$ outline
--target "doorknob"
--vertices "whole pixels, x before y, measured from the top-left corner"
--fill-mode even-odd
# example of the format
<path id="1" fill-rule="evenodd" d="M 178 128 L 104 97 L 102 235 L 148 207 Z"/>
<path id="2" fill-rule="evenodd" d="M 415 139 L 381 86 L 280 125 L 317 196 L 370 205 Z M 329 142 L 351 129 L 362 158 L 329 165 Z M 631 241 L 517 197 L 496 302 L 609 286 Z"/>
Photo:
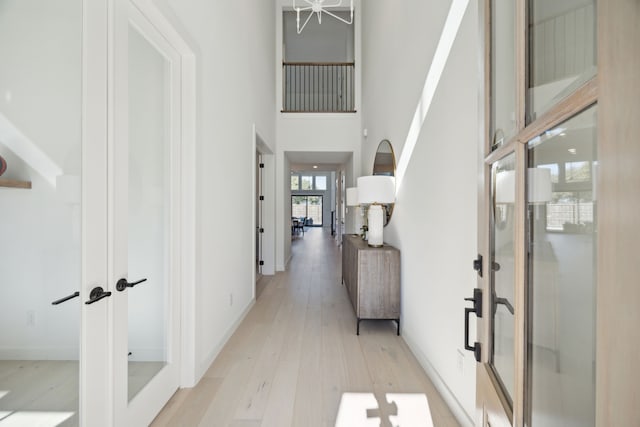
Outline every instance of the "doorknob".
<path id="1" fill-rule="evenodd" d="M 119 291 L 123 291 L 127 288 L 129 287 L 133 287 L 148 280 L 145 278 L 142 279 L 132 283 L 129 283 L 126 278 L 122 278 L 120 279 L 119 279 L 116 285 L 116 289 Z"/>
<path id="2" fill-rule="evenodd" d="M 471 313 L 475 314 L 477 318 L 482 318 L 482 290 L 475 287 L 474 292 L 474 296 L 471 298 L 465 298 L 465 301 L 473 301 L 473 308 L 465 307 L 465 318 L 464 345 L 466 350 L 473 351 L 476 362 L 481 362 L 481 344 L 476 341 L 472 347 L 469 343 L 469 317 Z"/>
<path id="3" fill-rule="evenodd" d="M 81 294 L 77 291 L 72 294 L 52 302 L 52 305 L 57 305 L 62 303 L 79 296 Z"/>
<path id="4" fill-rule="evenodd" d="M 90 299 L 84 303 L 87 304 L 92 304 L 98 301 L 107 297 L 111 296 L 112 293 L 110 291 L 106 291 L 101 287 L 95 287 L 91 290 L 90 295 Z"/>

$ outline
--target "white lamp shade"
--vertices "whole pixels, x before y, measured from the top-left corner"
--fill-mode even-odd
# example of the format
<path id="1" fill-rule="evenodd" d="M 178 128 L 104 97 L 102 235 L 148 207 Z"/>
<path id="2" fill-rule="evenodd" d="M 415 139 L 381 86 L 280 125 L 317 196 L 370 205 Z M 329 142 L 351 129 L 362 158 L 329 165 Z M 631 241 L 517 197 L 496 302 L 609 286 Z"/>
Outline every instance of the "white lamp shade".
<path id="1" fill-rule="evenodd" d="M 512 171 L 505 171 L 496 173 L 495 192 L 495 203 L 500 204 L 505 204 L 514 203 L 515 197 L 515 171 L 511 170 Z"/>
<path id="2" fill-rule="evenodd" d="M 358 202 L 361 204 L 371 204 L 376 203 L 383 204 L 395 202 L 395 177 L 375 175 L 373 176 L 365 176 L 357 178 L 357 186 Z"/>
<path id="3" fill-rule="evenodd" d="M 528 168 L 528 188 L 527 203 L 542 203 L 549 202 L 552 197 L 551 171 L 547 168 Z M 496 175 L 495 203 L 499 204 L 505 204 L 514 203 L 515 195 L 515 171 L 506 171 L 500 172 Z"/>
<path id="4" fill-rule="evenodd" d="M 346 188 L 346 205 L 349 206 L 358 206 L 358 188 L 356 187 Z"/>
<path id="5" fill-rule="evenodd" d="M 551 201 L 552 195 L 551 170 L 547 168 L 528 168 L 528 190 L 527 201 L 530 203 L 543 203 Z"/>

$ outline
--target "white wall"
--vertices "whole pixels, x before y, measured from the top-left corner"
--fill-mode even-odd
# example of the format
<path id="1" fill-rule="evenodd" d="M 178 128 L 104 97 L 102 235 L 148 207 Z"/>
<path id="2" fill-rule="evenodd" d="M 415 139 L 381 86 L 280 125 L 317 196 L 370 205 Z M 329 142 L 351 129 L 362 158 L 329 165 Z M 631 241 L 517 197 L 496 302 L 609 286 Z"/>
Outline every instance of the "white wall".
<path id="1" fill-rule="evenodd" d="M 471 268 L 471 261 L 477 252 L 476 202 L 478 123 L 478 28 L 476 2 L 470 2 L 450 54 L 397 196 L 397 201 L 391 222 L 385 229 L 385 240 L 401 250 L 402 270 L 402 334 L 463 425 L 471 425 L 475 410 L 475 361 L 471 353 L 463 350 L 463 298 L 471 295 L 476 283 L 476 274 Z M 363 12 L 363 127 L 368 129 L 368 137 L 363 140 L 362 171 L 370 171 L 378 143 L 385 137 L 392 142 L 398 160 L 402 155 L 406 138 L 451 2 L 429 2 L 409 0 L 400 7 L 394 0 L 383 0 L 367 4 Z M 463 355 L 463 370 L 457 367 L 459 350 Z"/>
<path id="2" fill-rule="evenodd" d="M 284 45 L 283 58 L 289 62 L 349 62 L 354 60 L 354 27 L 338 20 L 323 14 L 322 24 L 318 24 L 315 14 L 300 34 L 297 34 L 296 15 L 294 11 L 285 11 L 283 17 Z M 338 15 L 348 20 L 349 12 L 338 12 Z M 308 12 L 301 12 L 301 26 L 306 18 Z"/>
<path id="3" fill-rule="evenodd" d="M 273 85 L 275 64 L 273 2 L 262 0 L 227 2 L 158 0 L 159 6 L 190 43 L 196 53 L 197 69 L 197 212 L 197 259 L 195 333 L 196 345 L 196 381 L 205 371 L 252 302 L 255 243 L 253 187 L 255 149 L 253 124 L 264 141 L 275 152 L 274 112 L 275 108 Z M 233 293 L 233 305 L 229 304 Z"/>
<path id="4" fill-rule="evenodd" d="M 78 177 L 81 171 L 81 77 L 82 3 L 78 1 L 44 2 L 37 0 L 5 0 L 0 5 L 0 119 L 0 154 L 7 160 L 8 170 L 3 177 L 32 181 L 33 189 L 27 190 L 0 188 L 0 272 L 0 359 L 77 359 L 80 317 L 78 298 L 61 305 L 51 306 L 52 301 L 80 290 L 81 268 L 80 187 L 58 185 L 57 177 L 62 174 Z M 29 153 L 27 158 L 16 155 L 16 147 Z M 38 162 L 37 155 L 47 160 Z"/>

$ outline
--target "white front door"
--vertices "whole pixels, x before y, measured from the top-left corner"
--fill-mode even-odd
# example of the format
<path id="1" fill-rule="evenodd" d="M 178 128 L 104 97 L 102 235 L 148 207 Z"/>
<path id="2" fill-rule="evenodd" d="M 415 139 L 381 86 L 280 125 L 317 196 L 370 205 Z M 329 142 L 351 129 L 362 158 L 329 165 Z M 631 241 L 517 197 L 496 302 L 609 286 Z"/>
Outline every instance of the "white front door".
<path id="1" fill-rule="evenodd" d="M 149 424 L 179 386 L 180 360 L 180 198 L 181 75 L 180 56 L 149 18 L 147 5 L 139 7 L 129 0 L 119 0 L 115 3 L 113 73 L 113 138 L 109 140 L 110 228 L 109 254 L 112 261 L 109 266 L 109 280 L 115 287 L 113 302 L 113 348 L 115 425 L 132 426 Z"/>

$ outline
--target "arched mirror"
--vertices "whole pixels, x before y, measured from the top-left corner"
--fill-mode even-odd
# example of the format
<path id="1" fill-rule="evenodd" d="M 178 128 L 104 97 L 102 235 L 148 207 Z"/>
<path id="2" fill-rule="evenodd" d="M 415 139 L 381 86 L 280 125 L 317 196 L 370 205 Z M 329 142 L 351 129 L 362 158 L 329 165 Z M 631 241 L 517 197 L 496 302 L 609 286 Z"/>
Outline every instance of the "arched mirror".
<path id="1" fill-rule="evenodd" d="M 379 143 L 374 160 L 373 171 L 373 175 L 395 176 L 396 166 L 396 160 L 392 145 L 389 140 L 385 139 Z M 391 203 L 386 205 L 385 213 L 386 212 L 384 225 L 387 225 L 393 212 L 394 204 Z"/>

